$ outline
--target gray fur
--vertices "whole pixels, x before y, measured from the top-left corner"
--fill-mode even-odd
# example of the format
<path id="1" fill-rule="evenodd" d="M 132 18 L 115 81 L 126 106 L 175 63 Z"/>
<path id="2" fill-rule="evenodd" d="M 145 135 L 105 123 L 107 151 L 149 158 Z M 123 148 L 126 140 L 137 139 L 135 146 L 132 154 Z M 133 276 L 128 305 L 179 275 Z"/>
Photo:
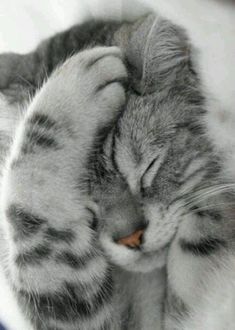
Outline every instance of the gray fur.
<path id="1" fill-rule="evenodd" d="M 151 15 L 132 23 L 86 23 L 44 42 L 35 52 L 25 55 L 7 54 L 0 57 L 1 89 L 10 104 L 23 104 L 42 84 L 46 74 L 49 78 L 29 107 L 20 127 L 4 172 L 2 210 L 9 262 L 4 266 L 21 305 L 36 329 L 128 329 L 143 330 L 183 328 L 184 320 L 197 309 L 206 282 L 205 271 L 209 277 L 220 264 L 222 259 L 233 252 L 232 235 L 235 226 L 224 206 L 231 196 L 209 194 L 210 189 L 226 183 L 221 178 L 220 158 L 206 135 L 203 122 L 205 111 L 200 84 L 192 64 L 191 47 L 183 31 L 162 18 Z M 140 249 L 131 250 L 116 243 L 117 239 L 128 235 L 143 227 L 145 232 Z M 74 52 L 101 44 L 107 46 L 116 45 L 121 48 L 129 75 L 127 86 L 127 101 L 123 110 L 124 101 L 123 80 L 127 75 L 117 48 L 96 48 L 79 53 L 60 66 L 58 65 Z M 182 286 L 179 270 L 192 268 L 192 275 Z M 191 294 L 196 288 L 199 292 L 196 300 Z M 199 268 L 197 277 L 193 276 Z M 190 266 L 193 260 L 195 267 Z"/>

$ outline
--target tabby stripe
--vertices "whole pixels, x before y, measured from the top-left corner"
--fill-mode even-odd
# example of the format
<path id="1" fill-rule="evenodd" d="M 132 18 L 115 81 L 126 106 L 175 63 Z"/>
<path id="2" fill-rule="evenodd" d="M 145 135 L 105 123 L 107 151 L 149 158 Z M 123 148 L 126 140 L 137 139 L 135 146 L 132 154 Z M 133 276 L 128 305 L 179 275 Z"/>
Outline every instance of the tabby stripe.
<path id="1" fill-rule="evenodd" d="M 39 217 L 39 216 L 32 214 L 26 210 L 25 210 L 20 206 L 13 204 L 7 209 L 6 214 L 16 232 L 16 234 L 22 236 L 26 236 L 24 235 L 30 236 L 37 233 L 40 230 L 41 226 L 47 222 L 45 219 Z"/>
<path id="2" fill-rule="evenodd" d="M 94 314 L 98 313 L 101 308 L 107 303 L 109 303 L 112 296 L 112 289 L 113 283 L 111 277 L 107 276 L 106 281 L 100 288 L 99 290 L 89 301 L 81 298 L 79 294 L 79 288 L 75 285 L 70 283 L 66 283 L 63 288 L 60 292 L 57 291 L 53 293 L 41 294 L 29 292 L 22 290 L 19 293 L 22 298 L 24 298 L 27 305 L 31 307 L 33 315 L 39 315 L 43 318 L 49 318 L 64 322 L 73 322 L 76 320 L 82 320 L 91 318 Z"/>
<path id="3" fill-rule="evenodd" d="M 34 146 L 38 146 L 47 149 L 58 149 L 58 144 L 55 140 L 54 137 L 46 135 L 45 132 L 41 132 L 35 129 L 35 126 L 34 129 L 28 130 L 26 134 L 27 140 L 24 144 L 22 150 L 22 151 L 24 154 L 33 152 L 33 148 Z"/>
<path id="4" fill-rule="evenodd" d="M 72 268 L 77 270 L 84 267 L 96 256 L 95 252 L 88 252 L 85 254 L 81 256 L 76 255 L 76 254 L 69 251 L 64 251 L 59 253 L 58 253 L 55 258 L 56 262 L 62 264 L 64 264 Z"/>
<path id="5" fill-rule="evenodd" d="M 42 127 L 46 129 L 50 129 L 55 127 L 56 126 L 56 122 L 51 118 L 48 115 L 40 113 L 34 113 L 29 120 L 29 123 L 33 125 L 36 125 Z"/>
<path id="6" fill-rule="evenodd" d="M 114 131 L 112 138 L 111 156 L 111 160 L 113 168 L 119 173 L 120 173 L 117 162 L 116 161 L 116 153 L 115 155 L 116 147 L 116 138 L 115 133 Z"/>
<path id="7" fill-rule="evenodd" d="M 187 315 L 189 315 L 189 308 L 181 298 L 168 286 L 167 291 L 167 296 L 165 302 L 165 310 L 169 315 L 170 313 L 171 317 L 181 318 Z"/>
<path id="8" fill-rule="evenodd" d="M 178 129 L 186 129 L 190 131 L 191 133 L 196 134 L 203 134 L 205 132 L 205 128 L 204 127 L 201 123 L 197 122 L 187 121 L 189 122 L 182 122 L 175 125 L 175 128 Z"/>
<path id="9" fill-rule="evenodd" d="M 183 185 L 194 178 L 197 177 L 198 174 L 205 172 L 205 163 L 203 167 L 202 165 L 202 167 L 197 169 L 192 173 L 182 180 L 180 180 L 180 184 Z M 202 179 L 204 175 L 202 175 L 201 179 Z"/>
<path id="10" fill-rule="evenodd" d="M 182 173 L 184 174 L 190 166 L 192 162 L 201 158 L 201 155 L 197 155 L 199 156 L 195 156 L 193 157 L 188 159 L 185 163 L 181 169 L 180 173 L 179 174 L 181 177 Z"/>
<path id="11" fill-rule="evenodd" d="M 184 239 L 180 239 L 180 246 L 183 251 L 187 253 L 191 253 L 197 256 L 208 256 L 218 251 L 222 247 L 226 247 L 226 242 L 223 240 L 218 238 L 208 237 L 204 238 L 197 242 L 189 242 Z"/>
<path id="12" fill-rule="evenodd" d="M 222 215 L 219 211 L 213 210 L 208 210 L 205 206 L 205 210 L 203 210 L 203 207 L 201 208 L 195 205 L 191 209 L 190 207 L 190 211 L 194 212 L 196 215 L 203 218 L 204 217 L 209 217 L 209 218 L 219 222 L 222 220 Z"/>
<path id="13" fill-rule="evenodd" d="M 46 246 L 40 245 L 26 252 L 19 254 L 16 259 L 16 264 L 21 267 L 22 267 L 30 265 L 36 265 L 40 263 L 41 261 L 46 260 L 50 257 L 52 250 L 49 246 L 45 245 Z"/>
<path id="14" fill-rule="evenodd" d="M 65 229 L 61 230 L 53 228 L 54 227 L 49 227 L 46 231 L 44 237 L 45 235 L 45 238 L 53 242 L 59 243 L 62 242 L 69 244 L 71 244 L 76 238 L 75 233 L 70 229 Z"/>

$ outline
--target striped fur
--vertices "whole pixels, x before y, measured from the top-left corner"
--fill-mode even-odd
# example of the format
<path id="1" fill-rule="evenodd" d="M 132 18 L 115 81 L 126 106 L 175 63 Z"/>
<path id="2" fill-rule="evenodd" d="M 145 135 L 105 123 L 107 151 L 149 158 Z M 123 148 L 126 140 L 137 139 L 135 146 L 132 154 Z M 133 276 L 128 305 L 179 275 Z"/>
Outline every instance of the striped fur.
<path id="1" fill-rule="evenodd" d="M 97 240 L 97 234 L 92 227 L 93 214 L 87 210 L 87 205 L 93 207 L 85 189 L 77 189 L 75 183 L 83 174 L 86 155 L 93 142 L 93 136 L 98 128 L 107 124 L 118 112 L 125 99 L 124 90 L 119 81 L 126 79 L 126 71 L 121 59 L 120 50 L 110 47 L 85 51 L 72 58 L 56 71 L 40 91 L 28 110 L 18 129 L 13 147 L 5 169 L 3 184 L 2 211 L 8 237 L 9 235 L 7 271 L 20 304 L 30 317 L 33 325 L 38 329 L 118 329 L 119 320 L 113 307 L 114 291 L 111 268 L 104 256 Z M 108 70 L 112 65 L 113 71 Z"/>

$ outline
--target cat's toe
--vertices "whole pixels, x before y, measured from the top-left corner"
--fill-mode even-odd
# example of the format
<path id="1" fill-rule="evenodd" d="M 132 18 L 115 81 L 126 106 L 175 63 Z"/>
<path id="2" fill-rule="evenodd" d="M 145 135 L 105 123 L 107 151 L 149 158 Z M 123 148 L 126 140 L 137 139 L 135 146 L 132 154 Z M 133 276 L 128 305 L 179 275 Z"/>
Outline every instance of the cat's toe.
<path id="1" fill-rule="evenodd" d="M 109 85 L 115 83 L 120 83 L 122 84 L 126 82 L 127 78 L 127 71 L 123 62 L 121 51 L 116 47 L 105 47 L 99 48 L 94 50 L 94 58 L 89 61 L 89 69 L 90 69 L 96 85 L 96 92 L 102 91 L 104 89 Z"/>
<path id="2" fill-rule="evenodd" d="M 63 67 L 71 66 L 75 61 L 79 68 L 87 78 L 92 79 L 92 86 L 95 90 L 97 92 L 103 89 L 111 83 L 116 82 L 122 83 L 127 81 L 127 71 L 123 61 L 123 55 L 121 51 L 118 47 L 94 47 L 94 48 L 83 51 L 78 54 L 79 55 L 74 56 L 74 61 L 73 59 L 66 62 L 67 64 L 63 65 Z"/>
<path id="3" fill-rule="evenodd" d="M 96 100 L 104 106 L 113 107 L 120 107 L 124 103 L 125 99 L 125 90 L 124 88 L 127 81 L 127 71 L 123 61 L 122 55 L 120 50 L 116 47 L 100 47 L 90 51 L 91 53 L 90 57 L 88 61 L 87 67 L 89 71 L 89 75 L 91 75 L 94 86 L 94 96 Z"/>

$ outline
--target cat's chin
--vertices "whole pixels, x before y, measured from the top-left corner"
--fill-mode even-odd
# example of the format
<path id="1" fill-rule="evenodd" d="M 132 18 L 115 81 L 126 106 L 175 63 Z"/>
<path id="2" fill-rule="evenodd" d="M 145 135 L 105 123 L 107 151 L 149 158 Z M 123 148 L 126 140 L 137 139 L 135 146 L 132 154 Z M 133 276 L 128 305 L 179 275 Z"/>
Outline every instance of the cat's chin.
<path id="1" fill-rule="evenodd" d="M 112 263 L 128 271 L 134 272 L 147 273 L 152 271 L 156 269 L 159 269 L 164 267 L 166 263 L 166 259 L 168 251 L 168 246 L 156 251 L 148 252 L 143 251 L 145 250 L 139 249 L 131 249 L 125 246 L 116 243 L 107 236 L 102 234 L 101 240 L 103 248 L 105 253 Z"/>

